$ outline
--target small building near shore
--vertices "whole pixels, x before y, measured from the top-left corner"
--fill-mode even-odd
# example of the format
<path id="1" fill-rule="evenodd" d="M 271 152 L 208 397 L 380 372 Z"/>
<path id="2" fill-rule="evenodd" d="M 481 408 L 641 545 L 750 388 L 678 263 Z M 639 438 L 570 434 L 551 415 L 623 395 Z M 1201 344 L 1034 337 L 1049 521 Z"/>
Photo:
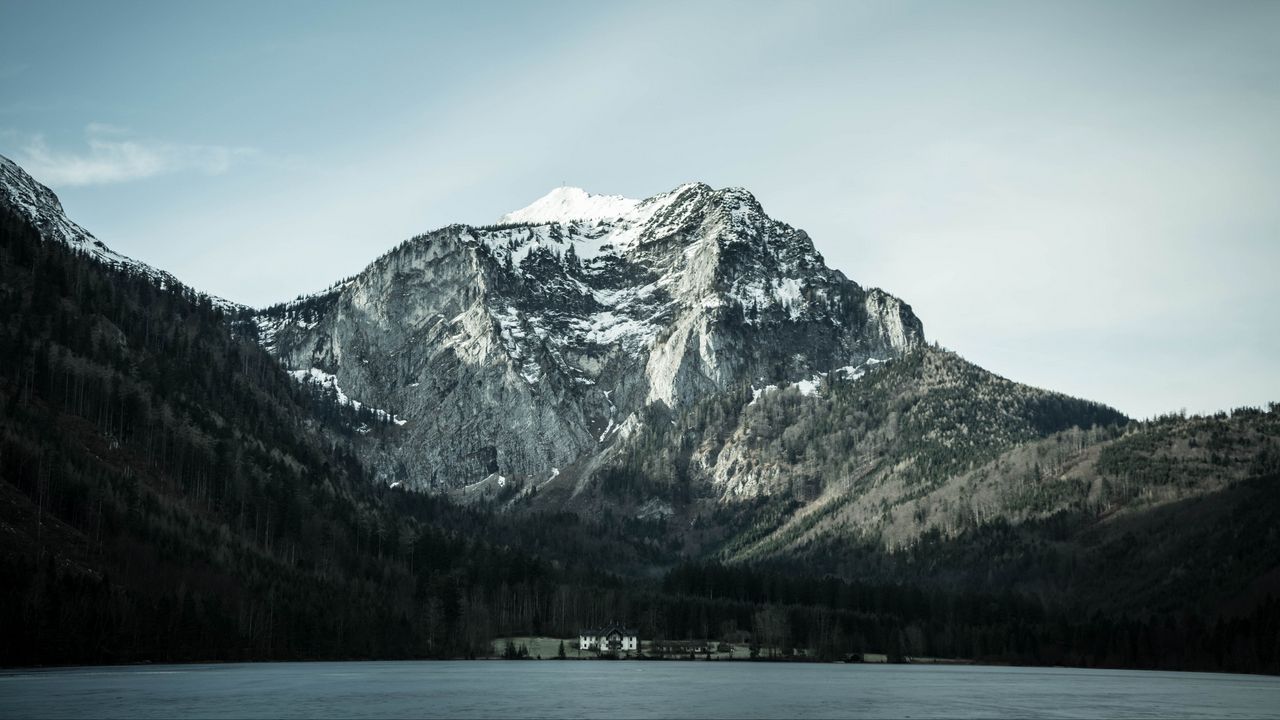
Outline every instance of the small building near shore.
<path id="1" fill-rule="evenodd" d="M 614 623 L 605 627 L 596 629 L 581 629 L 579 635 L 579 650 L 594 650 L 600 652 L 636 652 L 639 648 L 638 633 L 635 629 L 629 628 Z"/>

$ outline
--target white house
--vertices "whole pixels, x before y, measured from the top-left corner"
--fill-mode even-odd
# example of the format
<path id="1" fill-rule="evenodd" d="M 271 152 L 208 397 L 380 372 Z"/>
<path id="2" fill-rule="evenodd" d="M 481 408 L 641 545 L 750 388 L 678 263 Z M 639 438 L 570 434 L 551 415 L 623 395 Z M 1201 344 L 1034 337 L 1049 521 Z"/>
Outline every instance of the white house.
<path id="1" fill-rule="evenodd" d="M 579 632 L 579 650 L 595 650 L 599 652 L 635 652 L 639 649 L 638 634 L 635 629 L 625 628 L 615 623 L 603 628 L 597 629 L 584 629 Z"/>

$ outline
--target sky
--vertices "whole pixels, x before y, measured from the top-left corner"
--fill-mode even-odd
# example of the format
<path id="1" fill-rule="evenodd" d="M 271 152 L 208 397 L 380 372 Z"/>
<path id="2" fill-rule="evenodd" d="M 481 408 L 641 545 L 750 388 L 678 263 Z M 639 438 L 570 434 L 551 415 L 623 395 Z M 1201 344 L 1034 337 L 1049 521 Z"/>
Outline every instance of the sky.
<path id="1" fill-rule="evenodd" d="M 930 339 L 1007 378 L 1108 403 L 1137 418 L 1175 411 L 1208 412 L 1280 399 L 1280 2 L 773 2 L 181 2 L 0 2 L 0 151 L 56 190 L 70 217 L 117 251 L 174 273 L 189 286 L 257 307 L 327 287 L 408 237 L 454 222 L 485 224 L 565 183 L 599 193 L 646 197 L 694 180 L 751 190 L 771 216 L 807 230 L 827 262 L 864 286 L 879 286 L 912 304 Z"/>

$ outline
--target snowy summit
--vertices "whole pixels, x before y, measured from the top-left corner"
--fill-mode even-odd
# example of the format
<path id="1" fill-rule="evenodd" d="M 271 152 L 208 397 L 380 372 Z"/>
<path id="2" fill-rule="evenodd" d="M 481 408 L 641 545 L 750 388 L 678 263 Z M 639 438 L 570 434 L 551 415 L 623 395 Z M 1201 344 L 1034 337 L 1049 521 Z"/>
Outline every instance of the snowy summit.
<path id="1" fill-rule="evenodd" d="M 558 187 L 528 206 L 502 216 L 498 224 L 510 224 L 523 223 L 540 224 L 556 222 L 565 223 L 573 221 L 617 220 L 633 212 L 641 201 L 616 195 L 596 195 L 576 187 Z"/>

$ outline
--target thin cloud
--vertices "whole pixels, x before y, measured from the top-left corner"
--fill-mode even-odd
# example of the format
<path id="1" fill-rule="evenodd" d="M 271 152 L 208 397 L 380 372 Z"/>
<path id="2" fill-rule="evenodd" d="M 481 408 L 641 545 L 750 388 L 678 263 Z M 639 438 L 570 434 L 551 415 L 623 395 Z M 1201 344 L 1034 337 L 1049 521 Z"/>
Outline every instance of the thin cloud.
<path id="1" fill-rule="evenodd" d="M 237 162 L 255 154 L 254 149 L 209 145 L 193 145 L 129 138 L 125 129 L 94 122 L 86 128 L 86 150 L 78 152 L 52 149 L 40 135 L 32 139 L 21 149 L 19 161 L 34 176 L 51 186 L 69 187 L 127 182 L 181 172 L 196 172 L 208 175 L 223 174 Z"/>
<path id="2" fill-rule="evenodd" d="M 110 136 L 127 136 L 131 134 L 128 128 L 107 123 L 91 122 L 86 127 L 85 133 L 89 136 L 95 137 Z"/>

